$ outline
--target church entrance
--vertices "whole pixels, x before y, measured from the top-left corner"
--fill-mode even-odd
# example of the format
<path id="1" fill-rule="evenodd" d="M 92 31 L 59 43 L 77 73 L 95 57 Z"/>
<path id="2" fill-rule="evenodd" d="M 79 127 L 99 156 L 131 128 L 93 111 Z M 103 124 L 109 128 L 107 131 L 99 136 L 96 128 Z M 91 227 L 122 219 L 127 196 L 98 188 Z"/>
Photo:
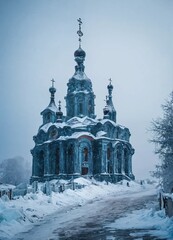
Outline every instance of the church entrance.
<path id="1" fill-rule="evenodd" d="M 91 175 L 93 174 L 93 170 L 92 153 L 92 147 L 90 139 L 88 136 L 84 136 L 86 137 L 80 138 L 79 151 L 80 170 L 81 175 Z"/>
<path id="2" fill-rule="evenodd" d="M 88 167 L 82 167 L 82 175 L 87 175 L 88 173 Z"/>

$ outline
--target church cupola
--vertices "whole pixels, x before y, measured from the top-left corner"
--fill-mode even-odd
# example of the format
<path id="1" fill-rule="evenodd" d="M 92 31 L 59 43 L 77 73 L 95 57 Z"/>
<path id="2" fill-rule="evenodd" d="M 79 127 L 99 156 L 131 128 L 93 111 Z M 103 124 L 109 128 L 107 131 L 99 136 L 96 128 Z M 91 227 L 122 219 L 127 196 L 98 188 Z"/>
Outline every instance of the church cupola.
<path id="1" fill-rule="evenodd" d="M 106 105 L 103 110 L 104 117 L 102 118 L 107 119 L 109 119 L 109 111 L 108 102 L 108 98 L 106 95 L 106 99 L 105 102 L 106 100 Z"/>
<path id="2" fill-rule="evenodd" d="M 116 122 L 116 112 L 113 104 L 112 97 L 113 86 L 111 82 L 113 81 L 111 79 L 109 80 L 110 82 L 107 87 L 108 91 L 108 96 L 106 98 L 106 105 L 104 109 L 103 108 L 104 118 L 105 118 L 109 119 L 115 122 Z"/>
<path id="3" fill-rule="evenodd" d="M 95 112 L 95 105 L 94 101 L 95 97 L 94 93 L 92 89 L 92 84 L 91 80 L 87 77 L 84 71 L 85 69 L 84 63 L 86 55 L 85 51 L 82 49 L 81 44 L 81 38 L 83 35 L 83 31 L 82 33 L 81 28 L 82 22 L 80 18 L 78 20 L 79 25 L 79 29 L 77 32 L 79 39 L 79 47 L 74 53 L 74 57 L 77 64 L 75 67 L 75 72 L 71 79 L 70 77 L 68 84 L 66 85 L 68 86 L 67 93 L 66 98 L 65 96 L 66 101 L 67 119 L 69 119 L 75 116 L 80 117 L 88 116 L 89 117 L 94 118 L 96 117 Z"/>
<path id="4" fill-rule="evenodd" d="M 57 117 L 57 122 L 62 122 L 63 114 L 63 112 L 61 110 L 61 101 L 57 102 L 59 103 L 58 108 L 58 112 L 56 113 Z"/>
<path id="5" fill-rule="evenodd" d="M 53 123 L 56 122 L 56 115 L 58 111 L 58 109 L 55 103 L 55 96 L 56 88 L 54 86 L 54 81 L 55 83 L 54 79 L 50 80 L 52 81 L 52 85 L 49 89 L 50 94 L 51 94 L 50 98 L 50 102 L 47 108 L 42 111 L 41 114 L 43 117 L 43 124 L 45 124 L 51 122 Z"/>

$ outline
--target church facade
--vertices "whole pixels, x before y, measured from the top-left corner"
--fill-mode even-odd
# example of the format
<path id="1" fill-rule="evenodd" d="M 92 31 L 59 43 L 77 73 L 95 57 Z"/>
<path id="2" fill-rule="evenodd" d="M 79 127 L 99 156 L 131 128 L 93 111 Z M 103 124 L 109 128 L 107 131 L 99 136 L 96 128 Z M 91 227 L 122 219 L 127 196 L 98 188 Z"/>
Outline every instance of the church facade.
<path id="1" fill-rule="evenodd" d="M 132 170 L 132 157 L 134 150 L 130 142 L 130 133 L 128 128 L 117 124 L 116 119 L 116 111 L 113 104 L 112 94 L 113 88 L 111 80 L 107 87 L 108 95 L 106 98 L 106 105 L 103 109 L 103 119 L 96 119 L 95 108 L 95 95 L 92 86 L 92 81 L 86 76 L 85 71 L 84 62 L 86 55 L 85 51 L 81 47 L 81 38 L 83 34 L 81 30 L 81 19 L 79 19 L 79 28 L 78 32 L 79 38 L 79 47 L 74 53 L 76 63 L 74 75 L 69 80 L 67 84 L 67 93 L 65 97 L 66 103 L 66 116 L 61 110 L 61 101 L 56 107 L 55 98 L 56 90 L 54 86 L 54 80 L 52 80 L 52 85 L 49 90 L 50 92 L 50 103 L 41 113 L 43 119 L 43 123 L 39 128 L 37 135 L 33 137 L 35 145 L 31 152 L 33 158 L 31 182 L 38 181 L 42 182 L 54 179 L 69 179 L 84 176 L 93 177 L 99 180 L 103 180 L 115 182 L 125 179 L 135 179 Z"/>

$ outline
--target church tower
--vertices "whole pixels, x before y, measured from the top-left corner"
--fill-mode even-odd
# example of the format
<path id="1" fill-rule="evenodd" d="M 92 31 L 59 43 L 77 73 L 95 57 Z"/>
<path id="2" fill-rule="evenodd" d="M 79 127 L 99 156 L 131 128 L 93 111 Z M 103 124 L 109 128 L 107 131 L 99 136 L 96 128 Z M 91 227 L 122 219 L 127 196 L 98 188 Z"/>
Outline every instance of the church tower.
<path id="1" fill-rule="evenodd" d="M 49 89 L 50 95 L 51 93 L 50 102 L 46 109 L 44 109 L 41 113 L 41 114 L 43 117 L 43 125 L 47 123 L 54 123 L 56 122 L 56 118 L 58 117 L 56 117 L 58 110 L 58 109 L 55 103 L 55 96 L 56 88 L 54 86 L 54 81 L 55 83 L 54 79 L 50 80 L 52 81 L 52 85 Z"/>
<path id="2" fill-rule="evenodd" d="M 110 82 L 108 86 L 107 85 L 108 92 L 108 96 L 106 96 L 106 105 L 104 109 L 103 110 L 104 115 L 104 119 L 109 119 L 115 122 L 116 124 L 116 111 L 113 104 L 112 97 L 113 86 L 111 82 L 113 81 L 110 78 L 109 80 Z"/>
<path id="3" fill-rule="evenodd" d="M 67 84 L 68 88 L 66 98 L 65 96 L 66 101 L 67 119 L 69 119 L 75 116 L 80 117 L 82 117 L 87 116 L 91 118 L 95 118 L 96 117 L 95 112 L 95 105 L 94 101 L 95 97 L 94 93 L 92 89 L 92 84 L 91 80 L 87 77 L 84 71 L 85 68 L 84 63 L 86 55 L 85 51 L 81 48 L 81 38 L 83 34 L 81 30 L 81 26 L 82 22 L 80 18 L 78 19 L 79 25 L 79 29 L 77 33 L 79 37 L 79 47 L 74 53 L 75 60 L 77 64 L 75 67 L 75 72 L 74 74 Z"/>

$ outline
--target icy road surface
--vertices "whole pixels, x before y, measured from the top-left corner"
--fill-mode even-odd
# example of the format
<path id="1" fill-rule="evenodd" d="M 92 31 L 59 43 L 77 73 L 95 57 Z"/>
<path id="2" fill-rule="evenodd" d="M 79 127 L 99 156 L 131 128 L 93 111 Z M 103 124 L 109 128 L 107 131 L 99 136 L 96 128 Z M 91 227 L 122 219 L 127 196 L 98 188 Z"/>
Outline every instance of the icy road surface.
<path id="1" fill-rule="evenodd" d="M 131 229 L 121 230 L 109 228 L 109 224 L 113 223 L 117 219 L 124 216 L 128 213 L 130 213 L 134 210 L 142 209 L 153 202 L 157 201 L 157 196 L 151 192 L 146 190 L 142 192 L 130 193 L 126 197 L 122 196 L 119 196 L 115 193 L 111 195 L 106 196 L 101 199 L 97 199 L 89 202 L 82 206 L 82 205 L 73 208 L 71 207 L 55 212 L 55 213 L 45 217 L 44 220 L 38 222 L 32 229 L 27 232 L 21 233 L 12 238 L 15 240 L 67 240 L 65 239 L 74 240 L 107 240 L 144 239 L 148 240 L 153 239 L 167 239 L 152 236 L 147 232 L 142 229 Z M 134 232 L 140 233 L 140 238 L 135 237 Z"/>

